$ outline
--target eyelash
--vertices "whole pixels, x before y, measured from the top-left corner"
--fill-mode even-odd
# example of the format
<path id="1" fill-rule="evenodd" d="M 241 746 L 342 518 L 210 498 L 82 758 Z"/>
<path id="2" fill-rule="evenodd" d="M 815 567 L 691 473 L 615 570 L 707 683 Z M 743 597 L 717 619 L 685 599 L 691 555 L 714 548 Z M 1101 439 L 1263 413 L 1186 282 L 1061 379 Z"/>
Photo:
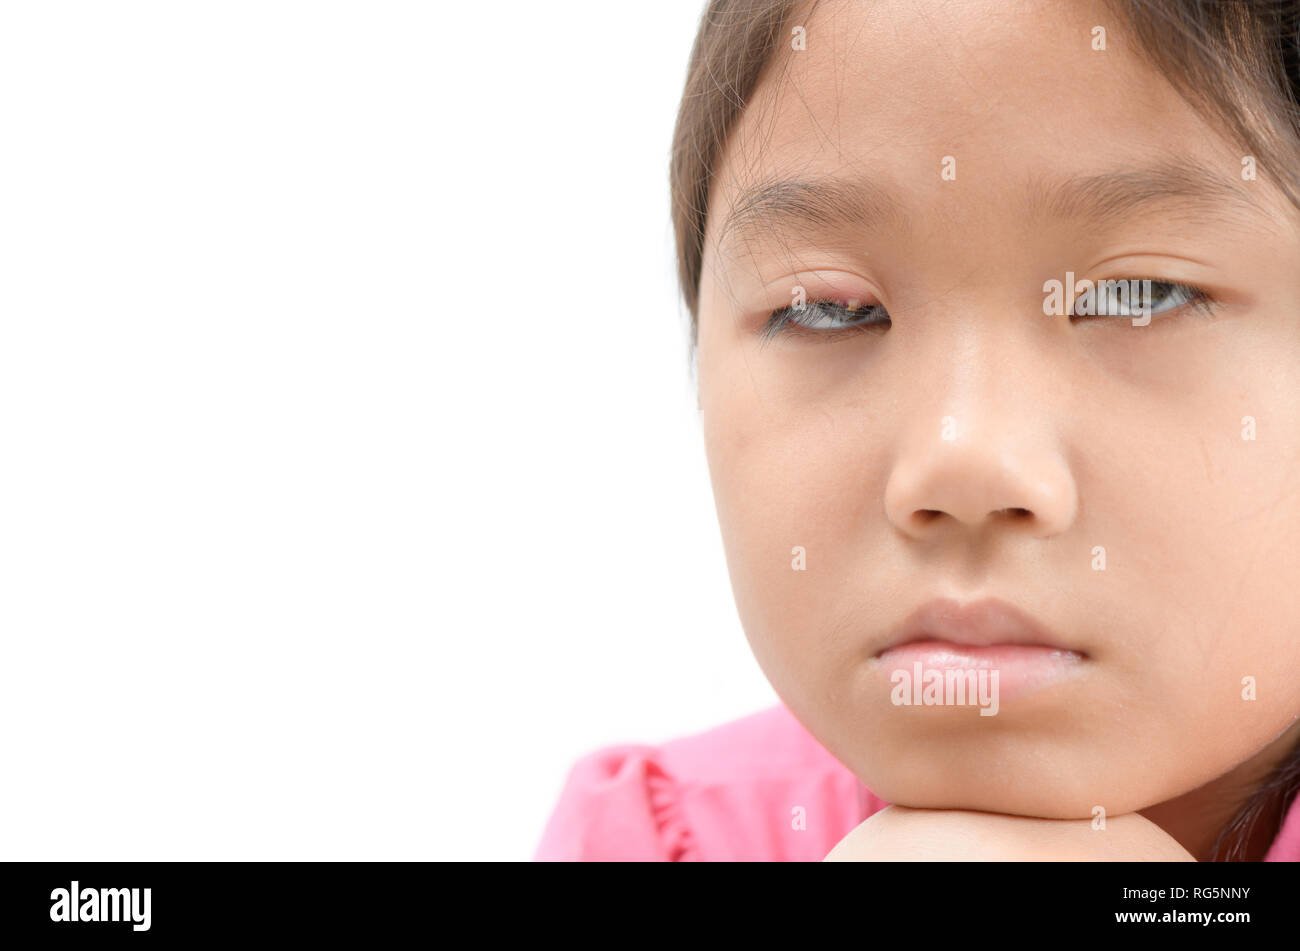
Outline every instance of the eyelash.
<path id="1" fill-rule="evenodd" d="M 802 326 L 796 319 L 800 313 L 807 313 L 819 310 L 833 312 L 833 316 L 845 315 L 868 314 L 874 311 L 885 311 L 881 304 L 864 305 L 854 310 L 850 309 L 849 302 L 831 299 L 819 299 L 806 302 L 801 312 L 791 305 L 772 311 L 760 334 L 765 341 L 781 335 L 808 336 L 823 340 L 831 340 L 853 335 L 869 330 L 879 332 L 893 323 L 886 315 L 885 320 L 867 320 L 831 330 L 818 330 Z"/>
<path id="2" fill-rule="evenodd" d="M 868 331 L 880 333 L 893 324 L 881 304 L 868 304 L 851 310 L 847 301 L 826 298 L 808 301 L 800 312 L 792 304 L 772 311 L 760 333 L 764 341 L 783 335 L 811 337 L 821 340 L 834 340 Z M 1199 286 L 1186 283 L 1151 279 L 1153 286 L 1168 287 L 1171 294 L 1181 292 L 1188 298 L 1175 307 L 1150 315 L 1154 317 L 1185 310 L 1202 317 L 1209 317 L 1218 306 L 1218 300 Z M 812 329 L 801 325 L 796 318 L 800 314 L 817 310 L 830 311 L 832 317 L 853 315 L 859 313 L 870 315 L 877 311 L 887 315 L 882 319 L 870 319 L 829 330 Z M 1070 314 L 1071 322 L 1082 322 L 1111 319 L 1130 319 L 1130 315 L 1088 315 Z"/>
<path id="3" fill-rule="evenodd" d="M 1170 293 L 1182 293 L 1188 298 L 1173 308 L 1158 312 L 1153 310 L 1151 318 L 1184 310 L 1202 317 L 1209 317 L 1220 302 L 1200 286 L 1181 282 L 1151 279 L 1152 287 L 1161 286 L 1169 288 Z M 1117 317 L 1128 320 L 1131 315 L 1071 315 L 1071 320 L 1096 320 Z M 1129 281 L 1142 279 L 1124 278 Z"/>

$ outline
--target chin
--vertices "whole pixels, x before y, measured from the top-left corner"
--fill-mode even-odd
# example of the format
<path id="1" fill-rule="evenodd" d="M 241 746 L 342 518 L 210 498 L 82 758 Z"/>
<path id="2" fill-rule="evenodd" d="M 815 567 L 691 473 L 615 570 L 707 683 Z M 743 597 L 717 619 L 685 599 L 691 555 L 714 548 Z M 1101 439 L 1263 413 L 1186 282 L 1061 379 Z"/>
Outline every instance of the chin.
<path id="1" fill-rule="evenodd" d="M 1053 819 L 1093 819 L 1099 806 L 1108 817 L 1134 812 L 1167 798 L 1165 791 L 1134 782 L 1129 770 L 1116 771 L 1113 758 L 1102 762 L 1082 751 L 1029 747 L 1022 742 L 967 744 L 956 750 L 949 744 L 929 744 L 908 736 L 895 745 L 877 747 L 847 765 L 874 794 L 891 803 L 914 808 L 981 811 Z"/>

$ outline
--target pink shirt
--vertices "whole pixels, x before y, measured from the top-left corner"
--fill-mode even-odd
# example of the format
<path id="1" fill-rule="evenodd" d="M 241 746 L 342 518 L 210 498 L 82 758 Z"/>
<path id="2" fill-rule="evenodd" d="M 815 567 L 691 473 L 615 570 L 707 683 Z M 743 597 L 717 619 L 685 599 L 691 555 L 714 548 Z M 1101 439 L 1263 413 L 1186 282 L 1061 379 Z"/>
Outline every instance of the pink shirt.
<path id="1" fill-rule="evenodd" d="M 712 729 L 655 746 L 630 744 L 603 748 L 580 758 L 571 770 L 535 855 L 535 860 L 820 861 L 852 828 L 888 804 L 874 795 L 804 729 L 783 704 Z M 1296 796 L 1264 861 L 1300 861 L 1300 798 Z"/>

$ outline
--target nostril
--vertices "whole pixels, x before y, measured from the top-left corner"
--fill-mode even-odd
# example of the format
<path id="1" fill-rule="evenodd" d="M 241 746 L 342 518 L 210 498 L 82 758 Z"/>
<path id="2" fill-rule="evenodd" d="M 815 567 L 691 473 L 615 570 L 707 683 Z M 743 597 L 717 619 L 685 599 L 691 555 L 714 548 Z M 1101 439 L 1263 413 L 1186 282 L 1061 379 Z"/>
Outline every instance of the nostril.
<path id="1" fill-rule="evenodd" d="M 1020 507 L 1012 507 L 995 511 L 993 515 L 1002 516 L 1012 519 L 1020 519 L 1026 517 L 1032 516 L 1032 512 L 1026 508 Z"/>
<path id="2" fill-rule="evenodd" d="M 1031 519 L 1035 516 L 1030 509 L 1022 507 L 1010 507 L 991 511 L 988 516 L 995 519 L 999 518 L 1013 521 Z M 925 509 L 918 509 L 913 512 L 912 518 L 918 525 L 926 525 L 942 517 L 946 514 L 943 510 Z"/>

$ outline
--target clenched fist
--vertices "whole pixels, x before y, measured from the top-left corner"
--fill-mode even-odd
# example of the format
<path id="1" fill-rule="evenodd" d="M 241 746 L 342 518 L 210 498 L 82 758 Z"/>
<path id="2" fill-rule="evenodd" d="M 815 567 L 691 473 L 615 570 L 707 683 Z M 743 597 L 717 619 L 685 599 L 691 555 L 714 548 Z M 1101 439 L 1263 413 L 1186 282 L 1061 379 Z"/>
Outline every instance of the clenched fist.
<path id="1" fill-rule="evenodd" d="M 1196 861 L 1192 855 L 1155 824 L 1135 813 L 1106 818 L 1105 829 L 1095 829 L 1089 819 L 1065 820 L 1035 818 L 959 810 L 914 809 L 891 805 L 871 816 L 837 844 L 824 861 Z"/>

